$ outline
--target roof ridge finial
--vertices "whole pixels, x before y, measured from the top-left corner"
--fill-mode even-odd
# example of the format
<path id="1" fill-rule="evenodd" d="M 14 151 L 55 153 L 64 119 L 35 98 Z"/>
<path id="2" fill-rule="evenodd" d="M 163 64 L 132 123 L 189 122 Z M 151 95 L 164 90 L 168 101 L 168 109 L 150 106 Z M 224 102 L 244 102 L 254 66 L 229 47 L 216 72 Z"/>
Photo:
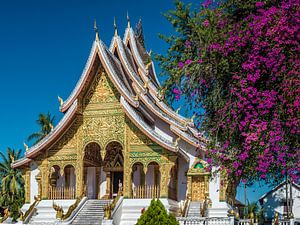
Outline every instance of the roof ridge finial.
<path id="1" fill-rule="evenodd" d="M 116 19 L 114 16 L 114 31 L 115 31 L 114 35 L 117 36 L 118 36 L 118 32 L 116 23 Z"/>
<path id="2" fill-rule="evenodd" d="M 96 34 L 95 38 L 98 43 L 99 41 L 99 36 L 98 31 L 99 31 L 97 26 L 96 19 L 94 21 L 94 26 L 95 36 Z"/>
<path id="3" fill-rule="evenodd" d="M 127 23 L 128 21 L 127 27 L 130 28 L 131 27 L 130 23 L 130 19 L 128 11 L 127 12 Z"/>

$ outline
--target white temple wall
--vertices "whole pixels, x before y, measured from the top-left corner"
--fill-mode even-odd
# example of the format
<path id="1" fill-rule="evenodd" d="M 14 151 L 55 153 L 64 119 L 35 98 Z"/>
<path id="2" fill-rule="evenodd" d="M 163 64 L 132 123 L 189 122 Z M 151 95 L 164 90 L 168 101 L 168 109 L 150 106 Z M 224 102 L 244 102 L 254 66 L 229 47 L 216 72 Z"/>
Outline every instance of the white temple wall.
<path id="1" fill-rule="evenodd" d="M 58 187 L 62 187 L 65 186 L 64 182 L 65 184 L 64 176 L 61 176 L 61 171 L 59 171 L 58 176 L 59 176 L 56 182 L 56 186 Z"/>
<path id="2" fill-rule="evenodd" d="M 179 147 L 184 150 L 187 155 L 188 155 L 189 159 L 189 168 L 191 167 L 195 160 L 198 156 L 199 154 L 199 150 L 195 149 L 197 148 L 184 141 L 180 141 L 179 143 Z"/>
<path id="3" fill-rule="evenodd" d="M 174 141 L 174 138 L 176 138 L 173 132 L 170 131 L 170 125 L 163 121 L 161 119 L 154 115 L 155 121 L 155 126 L 154 130 L 159 134 L 166 139 L 170 141 Z"/>
<path id="4" fill-rule="evenodd" d="M 155 182 L 154 175 L 154 170 L 155 166 L 153 165 L 148 165 L 147 174 L 146 172 L 145 180 L 145 184 L 148 185 L 152 185 L 156 184 L 153 182 Z"/>
<path id="5" fill-rule="evenodd" d="M 87 197 L 90 198 L 95 198 L 96 196 L 96 167 L 87 167 Z"/>
<path id="6" fill-rule="evenodd" d="M 72 165 L 72 167 L 65 168 L 65 171 L 64 176 L 67 177 L 65 176 L 70 176 L 69 180 L 70 180 L 69 186 L 71 187 L 75 187 L 76 185 L 76 180 L 75 169 Z"/>
<path id="7" fill-rule="evenodd" d="M 178 194 L 177 199 L 178 197 L 178 202 L 179 202 L 183 200 L 183 202 L 186 198 L 187 192 L 187 179 L 186 172 L 188 171 L 189 167 L 189 163 L 184 160 L 184 159 L 180 157 L 178 161 Z"/>
<path id="8" fill-rule="evenodd" d="M 34 201 L 34 196 L 37 196 L 38 194 L 38 184 L 35 177 L 37 176 L 40 171 L 39 170 L 36 163 L 34 161 L 32 164 L 31 162 L 30 169 L 31 170 L 30 177 L 30 203 L 33 203 Z"/>
<path id="9" fill-rule="evenodd" d="M 133 176 L 133 187 L 137 187 L 137 186 L 141 185 L 141 172 L 143 172 L 143 167 L 140 165 L 138 165 L 136 171 L 134 171 Z"/>
<path id="10" fill-rule="evenodd" d="M 209 198 L 211 199 L 212 203 L 212 208 L 225 208 L 227 207 L 227 203 L 223 201 L 221 203 L 219 199 L 220 189 L 220 173 L 215 174 L 217 175 L 212 176 L 209 183 Z M 215 166 L 212 170 L 212 175 L 215 170 L 216 170 Z"/>
<path id="11" fill-rule="evenodd" d="M 102 198 L 106 193 L 106 174 L 103 170 L 103 167 L 101 167 L 100 178 L 100 198 Z"/>

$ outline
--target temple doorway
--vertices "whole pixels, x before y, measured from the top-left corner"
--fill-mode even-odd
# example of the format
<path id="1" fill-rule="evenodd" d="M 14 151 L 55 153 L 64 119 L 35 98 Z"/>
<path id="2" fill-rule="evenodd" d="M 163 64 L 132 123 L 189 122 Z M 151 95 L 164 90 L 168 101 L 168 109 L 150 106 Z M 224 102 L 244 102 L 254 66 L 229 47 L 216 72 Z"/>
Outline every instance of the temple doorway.
<path id="1" fill-rule="evenodd" d="M 123 172 L 113 172 L 112 175 L 112 193 L 113 197 L 117 196 L 119 189 L 119 188 L 122 183 L 123 186 Z"/>
<path id="2" fill-rule="evenodd" d="M 91 142 L 85 147 L 84 156 L 84 195 L 90 199 L 96 199 L 98 196 L 98 189 L 97 185 L 99 177 L 97 177 L 97 173 L 96 172 L 97 168 L 99 169 L 101 165 L 101 157 L 100 152 L 101 148 L 100 147 L 97 143 L 93 142 Z"/>
<path id="3" fill-rule="evenodd" d="M 107 183 L 106 192 L 106 197 L 109 198 L 115 198 L 120 190 L 121 195 L 122 193 L 123 185 L 124 181 L 124 177 L 123 173 L 124 169 L 124 160 L 122 151 L 123 149 L 122 145 L 119 142 L 115 141 L 111 141 L 106 147 L 106 153 L 105 158 L 103 164 L 104 168 L 102 169 L 105 171 L 106 175 L 106 185 Z"/>

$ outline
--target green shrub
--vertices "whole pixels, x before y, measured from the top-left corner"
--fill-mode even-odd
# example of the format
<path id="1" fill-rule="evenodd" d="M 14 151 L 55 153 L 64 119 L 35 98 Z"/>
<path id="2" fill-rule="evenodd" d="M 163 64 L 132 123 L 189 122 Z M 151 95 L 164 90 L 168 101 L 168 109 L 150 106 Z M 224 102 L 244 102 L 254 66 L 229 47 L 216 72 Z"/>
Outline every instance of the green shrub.
<path id="1" fill-rule="evenodd" d="M 164 206 L 159 199 L 155 200 L 156 199 L 153 199 L 149 207 L 141 216 L 138 220 L 137 224 L 135 225 L 179 225 L 178 221 L 176 219 L 172 214 L 168 214 Z"/>

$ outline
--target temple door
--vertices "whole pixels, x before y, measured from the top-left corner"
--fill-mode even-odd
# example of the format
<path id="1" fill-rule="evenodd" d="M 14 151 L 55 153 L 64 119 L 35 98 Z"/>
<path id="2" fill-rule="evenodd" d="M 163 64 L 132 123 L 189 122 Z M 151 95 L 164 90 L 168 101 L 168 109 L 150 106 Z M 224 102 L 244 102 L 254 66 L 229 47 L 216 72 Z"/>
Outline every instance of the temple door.
<path id="1" fill-rule="evenodd" d="M 204 176 L 193 176 L 192 179 L 192 201 L 204 201 L 205 199 L 205 188 L 206 190 L 205 180 Z"/>

